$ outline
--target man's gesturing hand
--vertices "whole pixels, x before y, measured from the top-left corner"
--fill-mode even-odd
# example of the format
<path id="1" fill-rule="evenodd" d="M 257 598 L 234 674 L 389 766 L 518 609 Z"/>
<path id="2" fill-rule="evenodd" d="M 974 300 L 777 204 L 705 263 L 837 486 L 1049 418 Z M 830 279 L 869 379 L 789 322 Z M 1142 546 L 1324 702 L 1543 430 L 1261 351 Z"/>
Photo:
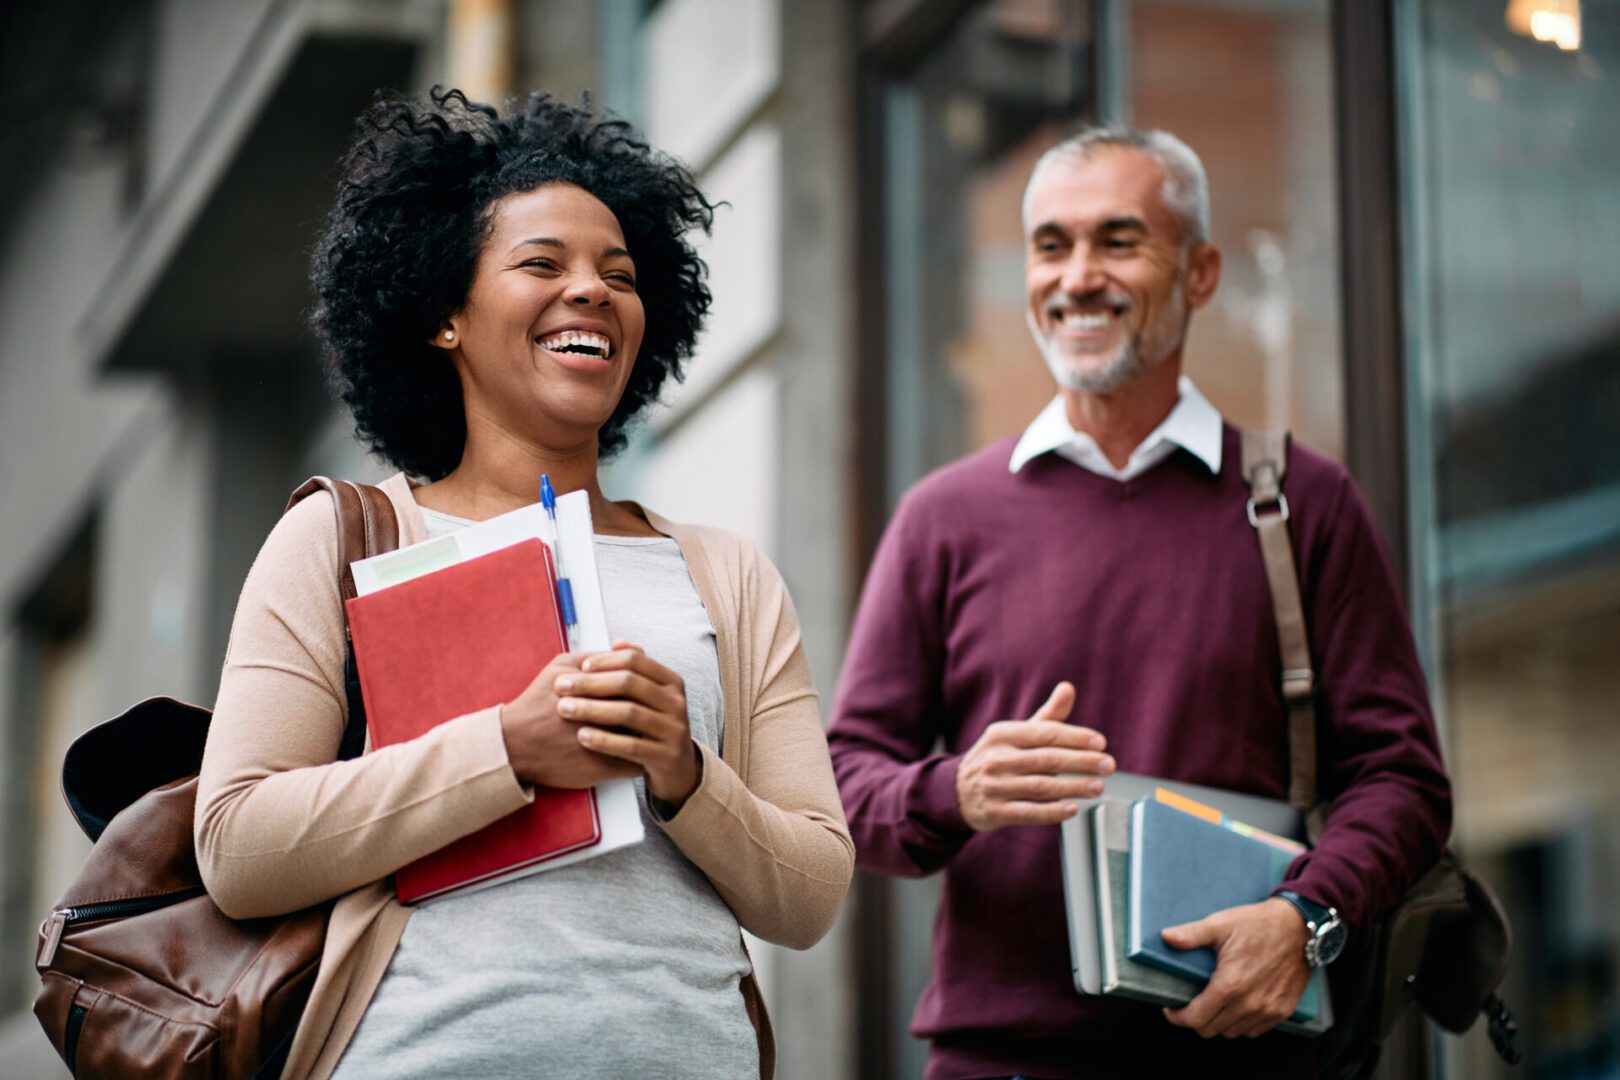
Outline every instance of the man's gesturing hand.
<path id="1" fill-rule="evenodd" d="M 1285 900 L 1273 898 L 1261 902 L 1220 911 L 1196 922 L 1164 929 L 1162 937 L 1174 948 L 1213 947 L 1218 958 L 1214 974 L 1204 990 L 1182 1009 L 1164 1011 L 1169 1022 L 1193 1029 L 1204 1038 L 1260 1036 L 1294 1013 L 1310 979 L 1310 970 L 1303 953 L 1308 932 L 1297 910 Z"/>
<path id="2" fill-rule="evenodd" d="M 1114 760 L 1103 752 L 1107 742 L 1097 731 L 1065 723 L 1077 696 L 1073 685 L 1066 681 L 1058 683 L 1045 703 L 1029 719 L 993 722 L 959 762 L 955 783 L 960 810 L 967 825 L 980 832 L 1008 826 L 1054 824 L 1074 815 L 1079 808 L 1068 799 L 1094 797 L 1102 793 L 1102 777 L 1114 772 Z"/>

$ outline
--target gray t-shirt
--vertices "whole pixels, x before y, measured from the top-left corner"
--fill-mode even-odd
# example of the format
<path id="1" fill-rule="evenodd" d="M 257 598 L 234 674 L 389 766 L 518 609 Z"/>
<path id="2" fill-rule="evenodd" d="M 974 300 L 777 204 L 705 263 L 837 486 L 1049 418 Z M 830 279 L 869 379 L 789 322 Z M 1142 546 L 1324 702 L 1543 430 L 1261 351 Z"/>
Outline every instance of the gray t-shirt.
<path id="1" fill-rule="evenodd" d="M 738 987 L 750 969 L 735 916 L 700 870 L 687 859 L 648 814 L 643 781 L 635 782 L 648 835 L 642 844 L 480 891 L 426 902 L 415 909 L 385 975 L 334 1075 L 342 1080 L 448 1077 L 757 1077 L 758 1045 Z M 595 548 L 610 634 L 632 641 L 684 678 L 692 737 L 719 752 L 722 704 L 714 631 L 673 539 L 596 537 Z M 445 534 L 468 523 L 424 510 L 430 537 Z"/>

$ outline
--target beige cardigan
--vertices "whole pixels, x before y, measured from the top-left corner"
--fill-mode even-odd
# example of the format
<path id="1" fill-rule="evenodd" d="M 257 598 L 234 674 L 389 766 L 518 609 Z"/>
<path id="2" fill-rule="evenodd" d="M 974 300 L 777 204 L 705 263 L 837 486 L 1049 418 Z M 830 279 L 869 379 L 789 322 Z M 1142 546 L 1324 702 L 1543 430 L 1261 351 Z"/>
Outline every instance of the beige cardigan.
<path id="1" fill-rule="evenodd" d="M 225 914 L 239 918 L 284 913 L 337 897 L 315 988 L 292 1048 L 286 1078 L 331 1074 L 387 968 L 411 911 L 395 901 L 389 876 L 396 868 L 515 811 L 527 798 L 507 759 L 497 707 L 456 718 L 416 740 L 336 763 L 337 747 L 346 721 L 344 620 L 339 599 L 335 514 L 329 495 L 316 493 L 292 509 L 273 530 L 247 577 L 236 614 L 198 788 L 194 835 L 203 880 Z M 722 757 L 703 748 L 702 783 L 664 830 L 709 878 L 744 928 L 769 942 L 806 949 L 828 931 L 851 881 L 854 862 L 791 600 L 777 571 L 748 541 L 719 530 L 675 525 L 647 512 L 652 527 L 676 539 L 716 633 L 724 707 Z M 397 510 L 401 545 L 425 539 L 425 526 L 406 479 L 398 474 L 382 485 Z M 774 1041 L 752 975 L 743 984 L 744 1002 L 760 1034 L 762 1076 L 774 1068 Z"/>

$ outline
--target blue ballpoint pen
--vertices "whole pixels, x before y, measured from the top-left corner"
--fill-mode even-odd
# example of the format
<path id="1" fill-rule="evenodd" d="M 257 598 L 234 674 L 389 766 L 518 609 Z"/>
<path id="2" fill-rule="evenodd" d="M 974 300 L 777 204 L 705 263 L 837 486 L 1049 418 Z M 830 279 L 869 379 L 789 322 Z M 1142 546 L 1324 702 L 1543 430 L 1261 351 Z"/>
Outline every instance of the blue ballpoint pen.
<path id="1" fill-rule="evenodd" d="M 548 474 L 543 473 L 540 485 L 540 501 L 553 524 L 555 541 L 554 547 L 559 605 L 566 631 L 571 638 L 573 629 L 578 625 L 570 579 L 566 576 L 563 564 L 560 531 L 557 527 L 556 496 Z"/>

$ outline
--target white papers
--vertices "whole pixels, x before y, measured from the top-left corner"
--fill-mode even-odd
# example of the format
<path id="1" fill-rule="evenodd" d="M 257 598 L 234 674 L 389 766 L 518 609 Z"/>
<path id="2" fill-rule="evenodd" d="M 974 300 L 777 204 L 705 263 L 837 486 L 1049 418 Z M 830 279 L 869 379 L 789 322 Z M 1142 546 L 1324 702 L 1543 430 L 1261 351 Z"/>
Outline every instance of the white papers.
<path id="1" fill-rule="evenodd" d="M 582 489 L 556 498 L 557 522 L 555 532 L 548 514 L 536 503 L 449 534 L 351 564 L 358 594 L 362 596 L 527 539 L 538 538 L 550 546 L 562 570 L 571 581 L 577 624 L 569 630 L 570 648 L 576 651 L 606 651 L 610 643 L 594 552 L 593 531 L 588 495 Z M 644 829 L 632 779 L 606 781 L 595 788 L 602 834 L 599 843 L 476 886 L 481 888 L 530 873 L 562 867 L 642 841 Z"/>

